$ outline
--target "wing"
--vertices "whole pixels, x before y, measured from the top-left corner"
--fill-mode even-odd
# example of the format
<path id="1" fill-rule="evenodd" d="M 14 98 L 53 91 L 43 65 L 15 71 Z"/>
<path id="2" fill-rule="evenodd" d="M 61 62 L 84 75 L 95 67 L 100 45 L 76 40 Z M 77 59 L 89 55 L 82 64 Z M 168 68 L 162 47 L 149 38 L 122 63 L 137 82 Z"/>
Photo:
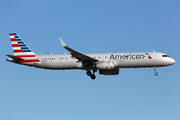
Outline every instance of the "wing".
<path id="1" fill-rule="evenodd" d="M 78 62 L 82 62 L 93 63 L 97 61 L 98 61 L 98 60 L 88 56 L 79 52 L 74 50 L 66 45 L 62 39 L 60 38 L 59 38 L 61 43 L 64 48 L 70 52 L 72 53 L 70 53 L 72 56 L 73 57 L 79 60 L 78 61 Z"/>

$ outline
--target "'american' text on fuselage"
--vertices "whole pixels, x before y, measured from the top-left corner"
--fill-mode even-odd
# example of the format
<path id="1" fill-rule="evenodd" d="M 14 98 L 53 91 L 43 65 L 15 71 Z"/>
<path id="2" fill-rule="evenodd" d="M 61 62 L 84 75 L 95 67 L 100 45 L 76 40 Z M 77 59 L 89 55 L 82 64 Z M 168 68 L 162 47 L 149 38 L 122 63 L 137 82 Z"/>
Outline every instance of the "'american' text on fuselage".
<path id="1" fill-rule="evenodd" d="M 134 59 L 144 59 L 145 55 L 141 54 L 136 54 L 122 55 L 113 55 L 113 53 L 110 57 L 110 61 L 111 59 L 116 60 L 121 60 Z"/>

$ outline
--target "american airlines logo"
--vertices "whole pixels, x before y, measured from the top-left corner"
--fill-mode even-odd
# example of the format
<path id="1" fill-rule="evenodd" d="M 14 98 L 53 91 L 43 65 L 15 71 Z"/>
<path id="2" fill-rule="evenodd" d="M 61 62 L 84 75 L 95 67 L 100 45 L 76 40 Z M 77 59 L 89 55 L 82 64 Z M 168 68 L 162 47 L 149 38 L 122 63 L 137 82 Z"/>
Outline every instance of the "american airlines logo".
<path id="1" fill-rule="evenodd" d="M 147 57 L 145 55 L 141 54 L 130 54 L 132 53 L 125 55 L 116 55 L 112 54 L 110 57 L 110 61 L 111 59 L 116 60 L 121 60 L 134 59 L 144 59 L 144 57 Z"/>
<path id="2" fill-rule="evenodd" d="M 148 58 L 151 59 L 153 58 L 147 53 L 145 53 Z"/>

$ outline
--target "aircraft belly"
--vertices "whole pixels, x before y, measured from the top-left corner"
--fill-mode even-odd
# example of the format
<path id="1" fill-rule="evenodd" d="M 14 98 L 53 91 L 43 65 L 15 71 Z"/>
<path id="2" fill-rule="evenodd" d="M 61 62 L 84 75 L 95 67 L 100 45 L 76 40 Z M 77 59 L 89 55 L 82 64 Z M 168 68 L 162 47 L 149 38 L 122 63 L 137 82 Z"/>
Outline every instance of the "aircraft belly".
<path id="1" fill-rule="evenodd" d="M 159 62 L 158 61 L 148 60 L 124 60 L 123 62 L 119 61 L 118 63 L 118 67 L 121 68 L 130 68 L 145 67 L 152 67 L 157 66 Z"/>
<path id="2" fill-rule="evenodd" d="M 75 63 L 73 62 L 68 61 L 70 62 L 67 61 L 51 61 L 53 62 L 48 62 L 42 63 L 44 67 L 44 68 L 51 69 L 74 69 Z"/>

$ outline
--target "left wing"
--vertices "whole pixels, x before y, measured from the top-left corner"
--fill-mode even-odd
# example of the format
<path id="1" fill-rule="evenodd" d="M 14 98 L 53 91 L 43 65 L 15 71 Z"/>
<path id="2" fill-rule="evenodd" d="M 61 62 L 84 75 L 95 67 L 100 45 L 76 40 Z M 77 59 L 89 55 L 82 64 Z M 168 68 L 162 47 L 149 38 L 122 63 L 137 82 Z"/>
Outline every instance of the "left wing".
<path id="1" fill-rule="evenodd" d="M 74 50 L 66 45 L 62 39 L 60 38 L 59 38 L 61 43 L 64 48 L 70 52 L 72 52 L 69 54 L 73 55 L 71 56 L 79 60 L 78 62 L 84 62 L 93 63 L 97 61 L 98 61 L 98 60 L 88 56 L 79 52 Z"/>

